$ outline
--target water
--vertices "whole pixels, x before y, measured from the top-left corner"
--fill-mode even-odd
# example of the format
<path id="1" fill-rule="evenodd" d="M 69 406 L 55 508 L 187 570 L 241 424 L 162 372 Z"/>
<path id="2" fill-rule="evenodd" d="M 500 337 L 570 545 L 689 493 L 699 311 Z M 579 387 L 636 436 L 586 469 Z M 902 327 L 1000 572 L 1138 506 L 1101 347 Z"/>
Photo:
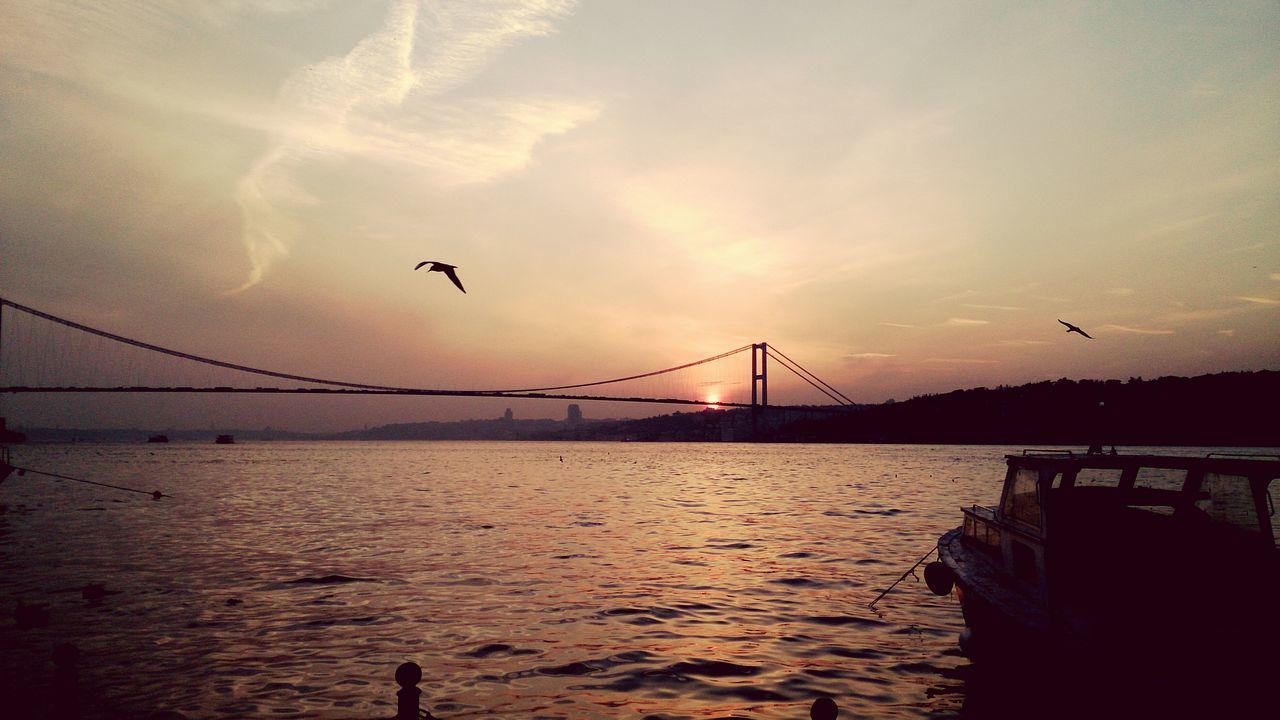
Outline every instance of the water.
<path id="1" fill-rule="evenodd" d="M 806 718 L 813 699 L 828 694 L 848 716 L 888 718 L 957 717 L 964 714 L 966 661 L 957 653 L 960 607 L 909 578 L 871 610 L 866 606 L 960 521 L 960 505 L 996 503 L 1007 447 L 468 442 L 464 443 L 306 443 L 17 446 L 13 464 L 174 495 L 164 500 L 30 475 L 11 477 L 0 489 L 0 676 L 7 707 L 47 708 L 54 697 L 52 651 L 68 641 L 80 648 L 79 685 L 86 717 L 143 717 L 166 710 L 185 718 L 387 718 L 395 713 L 394 669 L 406 659 L 423 665 L 423 706 L 441 718 L 496 717 L 530 719 Z M 48 625 L 26 628 L 13 621 L 18 601 L 48 609 Z"/>

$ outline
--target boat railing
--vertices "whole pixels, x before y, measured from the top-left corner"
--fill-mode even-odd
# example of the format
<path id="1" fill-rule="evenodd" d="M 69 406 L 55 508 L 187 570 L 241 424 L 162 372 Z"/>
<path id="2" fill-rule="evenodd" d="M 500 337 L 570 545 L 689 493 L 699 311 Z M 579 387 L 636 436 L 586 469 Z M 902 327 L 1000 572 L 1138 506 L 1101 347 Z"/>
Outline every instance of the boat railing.
<path id="1" fill-rule="evenodd" d="M 1001 544 L 1002 529 L 992 508 L 972 504 L 969 508 L 962 508 L 964 515 L 963 536 L 974 540 L 986 548 L 998 552 Z"/>
<path id="2" fill-rule="evenodd" d="M 1270 453 L 1224 452 L 1207 452 L 1204 457 L 1207 459 L 1216 457 L 1233 458 L 1256 458 L 1275 459 L 1280 460 L 1280 454 Z"/>

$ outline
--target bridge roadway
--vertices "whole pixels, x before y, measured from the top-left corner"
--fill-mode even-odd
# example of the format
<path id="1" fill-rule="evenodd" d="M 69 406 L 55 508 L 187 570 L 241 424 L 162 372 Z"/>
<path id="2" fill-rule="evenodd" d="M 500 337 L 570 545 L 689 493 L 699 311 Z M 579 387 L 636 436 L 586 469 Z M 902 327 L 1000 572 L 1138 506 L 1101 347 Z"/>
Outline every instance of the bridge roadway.
<path id="1" fill-rule="evenodd" d="M 752 403 L 724 402 L 670 398 L 624 397 L 535 393 L 509 393 L 489 391 L 414 389 L 304 388 L 274 388 L 270 387 L 240 388 L 226 386 L 208 387 L 157 387 L 135 386 L 107 387 L 48 387 L 9 386 L 0 388 L 0 393 L 209 393 L 378 395 L 476 397 L 593 401 L 683 405 L 697 405 L 711 407 L 750 408 Z"/>

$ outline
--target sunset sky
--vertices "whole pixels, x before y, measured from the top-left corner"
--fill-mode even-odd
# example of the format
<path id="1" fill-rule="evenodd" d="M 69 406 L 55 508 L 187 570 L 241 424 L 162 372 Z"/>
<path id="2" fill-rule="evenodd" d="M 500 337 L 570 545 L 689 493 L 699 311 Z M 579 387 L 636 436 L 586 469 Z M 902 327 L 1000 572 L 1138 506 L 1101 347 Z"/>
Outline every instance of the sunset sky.
<path id="1" fill-rule="evenodd" d="M 1005 3 L 1001 2 L 473 2 L 270 0 L 68 2 L 7 0 L 0 12 L 0 296 L 95 327 L 208 357 L 300 374 L 379 384 L 465 389 L 553 385 L 637 374 L 766 340 L 858 402 L 1065 377 L 1105 379 L 1280 368 L 1280 3 L 1264 2 Z M 493 401 L 203 398 L 183 411 L 164 399 L 4 398 L 10 423 L 201 424 L 337 429 L 384 422 L 495 416 L 511 405 L 518 417 L 563 416 L 563 405 Z M 466 295 L 438 273 L 411 270 L 422 259 L 457 264 Z M 670 407 L 583 408 L 588 416 L 670 412 Z M 1095 339 L 1066 334 L 1058 318 L 1083 326 Z"/>

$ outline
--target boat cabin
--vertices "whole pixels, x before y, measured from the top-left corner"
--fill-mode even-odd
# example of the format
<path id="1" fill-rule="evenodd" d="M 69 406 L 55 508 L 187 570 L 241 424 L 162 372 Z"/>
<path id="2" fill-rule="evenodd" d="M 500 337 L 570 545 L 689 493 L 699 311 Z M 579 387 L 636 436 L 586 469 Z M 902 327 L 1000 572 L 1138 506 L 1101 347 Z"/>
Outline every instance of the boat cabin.
<path id="1" fill-rule="evenodd" d="M 931 592 L 942 596 L 955 590 L 966 622 L 959 641 L 964 654 L 993 664 L 1019 688 L 1024 679 L 1061 681 L 1065 699 L 1084 691 L 1085 706 L 1064 717 L 1096 717 L 1099 708 L 1121 708 L 1107 717 L 1186 716 L 1245 716 L 1223 711 L 1222 702 L 1253 708 L 1271 703 L 1275 663 L 1266 661 L 1280 645 L 1280 624 L 1275 623 L 1275 598 L 1280 596 L 1280 556 L 1276 544 L 1275 487 L 1280 476 L 1280 459 L 1212 454 L 1202 457 L 1028 451 L 1006 456 L 1007 470 L 998 506 L 964 508 L 964 525 L 939 537 L 939 560 L 924 569 Z M 1108 705 L 1118 698 L 1128 705 Z"/>
<path id="2" fill-rule="evenodd" d="M 1020 455 L 1006 455 L 1007 471 L 999 505 L 993 508 L 974 506 L 964 509 L 963 537 L 986 552 L 1027 593 L 1042 600 L 1066 593 L 1077 595 L 1107 584 L 1107 580 L 1129 585 L 1161 581 L 1161 572 L 1195 576 L 1209 573 L 1226 580 L 1234 570 L 1247 574 L 1272 573 L 1276 565 L 1275 508 L 1271 487 L 1280 475 L 1280 461 L 1237 456 L 1186 457 L 1139 455 L 1115 455 L 1025 451 Z"/>

